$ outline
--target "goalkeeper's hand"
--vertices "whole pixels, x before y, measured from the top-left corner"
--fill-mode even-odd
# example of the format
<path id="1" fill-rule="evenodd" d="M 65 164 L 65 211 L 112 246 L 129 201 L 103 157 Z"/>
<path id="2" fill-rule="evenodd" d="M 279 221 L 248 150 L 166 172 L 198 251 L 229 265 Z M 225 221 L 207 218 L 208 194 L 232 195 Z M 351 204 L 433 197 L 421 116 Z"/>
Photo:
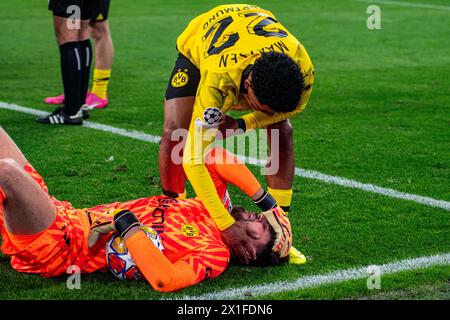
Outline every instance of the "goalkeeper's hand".
<path id="1" fill-rule="evenodd" d="M 106 234 L 117 231 L 120 235 L 123 238 L 129 230 L 136 226 L 140 225 L 138 218 L 131 212 L 127 210 L 119 210 L 114 216 L 114 221 L 110 221 L 98 224 L 91 227 L 89 236 L 88 240 L 88 244 L 89 248 L 94 247 L 100 237 Z"/>
<path id="2" fill-rule="evenodd" d="M 262 213 L 266 218 L 269 223 L 275 231 L 276 237 L 272 250 L 273 252 L 278 253 L 281 258 L 288 256 L 290 248 L 291 248 L 293 239 L 292 234 L 290 223 L 286 215 L 281 207 L 276 207 Z"/>
<path id="3" fill-rule="evenodd" d="M 94 225 L 91 227 L 88 239 L 88 246 L 89 248 L 93 248 L 101 237 L 112 232 L 116 231 L 114 224 L 112 221 L 107 221 L 109 222 L 105 222 Z"/>

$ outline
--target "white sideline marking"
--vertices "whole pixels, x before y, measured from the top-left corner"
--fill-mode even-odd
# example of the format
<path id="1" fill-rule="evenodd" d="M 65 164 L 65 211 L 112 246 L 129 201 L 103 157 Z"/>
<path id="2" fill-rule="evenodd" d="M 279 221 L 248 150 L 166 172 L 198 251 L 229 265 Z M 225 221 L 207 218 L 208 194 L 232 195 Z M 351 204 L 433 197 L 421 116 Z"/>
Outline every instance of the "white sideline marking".
<path id="1" fill-rule="evenodd" d="M 83 126 L 90 128 L 119 135 L 147 142 L 154 143 L 159 143 L 161 139 L 160 137 L 133 130 L 127 130 L 114 127 L 94 122 L 84 121 Z"/>
<path id="2" fill-rule="evenodd" d="M 359 2 L 364 2 L 378 4 L 382 4 L 395 5 L 409 7 L 419 8 L 432 9 L 448 11 L 450 11 L 450 6 L 446 6 L 427 4 L 415 3 L 403 2 L 399 1 L 381 0 L 353 0 Z"/>
<path id="3" fill-rule="evenodd" d="M 387 188 L 385 188 L 371 184 L 364 183 L 340 177 L 328 175 L 312 170 L 308 170 L 299 168 L 295 168 L 295 174 L 300 177 L 317 180 L 330 184 L 334 184 L 342 186 L 379 194 L 394 198 L 411 201 L 432 207 L 445 209 L 450 212 L 450 202 L 413 194 L 406 193 Z M 89 128 L 111 133 L 131 138 L 142 141 L 154 143 L 159 143 L 160 137 L 133 130 L 132 131 L 118 128 L 94 122 L 84 121 L 83 126 Z M 49 113 L 38 110 L 24 107 L 17 105 L 0 102 L 0 109 L 6 109 L 39 116 L 47 115 Z M 254 158 L 248 158 L 242 157 L 247 163 L 261 166 L 265 165 L 262 161 Z"/>
<path id="4" fill-rule="evenodd" d="M 173 299 L 192 300 L 217 300 L 240 299 L 247 299 L 253 297 L 266 295 L 290 291 L 307 289 L 329 284 L 333 284 L 353 280 L 368 278 L 368 266 L 359 268 L 340 270 L 321 275 L 315 275 L 300 277 L 295 280 L 289 281 L 281 281 L 263 285 L 250 286 L 246 286 L 239 288 L 228 288 L 222 291 L 214 292 L 198 296 L 184 296 Z M 431 267 L 441 265 L 450 265 L 450 253 L 438 255 L 421 257 L 402 260 L 382 265 L 380 265 L 381 276 L 398 272 Z"/>
<path id="5" fill-rule="evenodd" d="M 369 192 L 381 194 L 389 197 L 412 201 L 433 207 L 440 208 L 450 211 L 450 202 L 442 200 L 438 200 L 428 197 L 412 194 L 402 192 L 387 188 L 381 187 L 371 184 L 363 183 L 348 179 L 335 176 L 328 175 L 315 171 L 296 168 L 295 171 L 296 175 L 306 178 L 318 180 L 331 184 L 358 189 Z"/>

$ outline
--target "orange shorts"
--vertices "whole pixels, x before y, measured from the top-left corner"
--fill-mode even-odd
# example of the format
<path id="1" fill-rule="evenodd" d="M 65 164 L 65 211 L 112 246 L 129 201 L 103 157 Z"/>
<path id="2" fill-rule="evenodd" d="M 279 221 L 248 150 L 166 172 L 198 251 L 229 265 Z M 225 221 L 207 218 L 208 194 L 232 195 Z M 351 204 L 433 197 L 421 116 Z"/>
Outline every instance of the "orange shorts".
<path id="1" fill-rule="evenodd" d="M 75 265 L 79 267 L 82 272 L 86 273 L 106 270 L 106 262 L 103 248 L 96 246 L 97 250 L 88 250 L 87 241 L 90 225 L 84 210 L 77 210 L 68 202 L 60 201 L 50 196 L 57 210 L 57 214 L 55 220 L 49 228 L 35 235 L 28 236 L 12 235 L 7 232 L 3 223 L 3 213 L 0 205 L 0 228 L 2 239 L 2 243 L 1 247 L 2 253 L 11 257 L 11 266 L 17 271 L 29 273 L 36 273 L 46 277 L 57 276 L 66 273 L 69 266 Z M 24 169 L 38 182 L 42 189 L 48 193 L 47 187 L 41 176 L 28 162 Z"/>

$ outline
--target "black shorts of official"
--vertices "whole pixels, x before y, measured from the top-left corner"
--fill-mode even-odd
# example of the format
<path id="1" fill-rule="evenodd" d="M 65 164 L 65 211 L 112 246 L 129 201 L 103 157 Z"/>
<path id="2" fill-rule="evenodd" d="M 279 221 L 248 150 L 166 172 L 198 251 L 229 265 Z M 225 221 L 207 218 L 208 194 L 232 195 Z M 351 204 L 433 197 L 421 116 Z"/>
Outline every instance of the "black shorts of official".
<path id="1" fill-rule="evenodd" d="M 75 6 L 79 8 L 81 16 L 81 20 L 87 20 L 96 19 L 99 15 L 100 10 L 104 10 L 105 6 L 109 10 L 109 0 L 108 0 L 106 5 L 104 0 L 49 0 L 48 6 L 49 10 L 53 12 L 53 15 L 65 18 L 75 17 L 74 16 L 77 12 L 77 8 L 71 6 Z"/>
<path id="2" fill-rule="evenodd" d="M 177 98 L 193 96 L 195 97 L 200 80 L 200 70 L 186 57 L 180 53 L 179 53 L 169 81 L 165 96 L 166 100 Z"/>
<path id="3" fill-rule="evenodd" d="M 107 20 L 108 18 L 109 9 L 110 5 L 110 0 L 97 0 L 98 4 L 98 5 L 95 9 L 92 17 L 90 21 L 91 26 L 97 22 L 102 22 Z"/>

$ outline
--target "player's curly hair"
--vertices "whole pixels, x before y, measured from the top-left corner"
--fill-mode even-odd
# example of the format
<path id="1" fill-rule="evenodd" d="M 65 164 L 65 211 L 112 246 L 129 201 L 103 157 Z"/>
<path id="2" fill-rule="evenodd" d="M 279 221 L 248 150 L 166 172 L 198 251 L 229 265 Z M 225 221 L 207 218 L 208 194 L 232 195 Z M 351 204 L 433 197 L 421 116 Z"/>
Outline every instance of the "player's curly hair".
<path id="1" fill-rule="evenodd" d="M 271 52 L 267 53 L 263 53 L 255 62 L 252 68 L 252 87 L 257 98 L 260 103 L 268 105 L 270 109 L 276 112 L 280 112 L 284 113 L 294 111 L 299 104 L 301 95 L 305 88 L 305 83 L 299 67 L 288 55 L 277 52 Z"/>

